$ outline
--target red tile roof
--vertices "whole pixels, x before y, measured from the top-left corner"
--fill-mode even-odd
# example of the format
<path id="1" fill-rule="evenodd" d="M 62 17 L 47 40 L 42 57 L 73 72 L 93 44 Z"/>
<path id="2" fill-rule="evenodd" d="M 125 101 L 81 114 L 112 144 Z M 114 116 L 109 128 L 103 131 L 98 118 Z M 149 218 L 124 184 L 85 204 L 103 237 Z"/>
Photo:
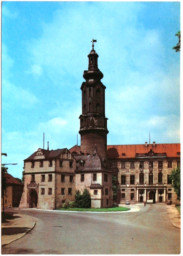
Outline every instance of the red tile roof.
<path id="1" fill-rule="evenodd" d="M 136 156 L 136 154 L 147 154 L 151 149 L 155 154 L 159 154 L 166 153 L 167 158 L 168 157 L 180 157 L 180 144 L 178 143 L 174 143 L 170 144 L 155 144 L 155 146 L 152 144 L 147 144 L 147 147 L 145 144 L 129 145 L 108 145 L 107 148 L 108 157 L 111 158 L 135 158 Z"/>
<path id="2" fill-rule="evenodd" d="M 14 185 L 12 184 L 17 185 L 22 185 L 23 187 L 23 185 L 19 180 L 15 178 L 11 175 L 9 173 L 5 173 L 6 183 L 6 184 L 10 185 Z"/>
<path id="3" fill-rule="evenodd" d="M 171 143 L 167 144 L 155 144 L 155 146 L 152 144 L 147 144 L 147 146 L 144 144 L 124 145 L 108 145 L 107 148 L 107 153 L 109 158 L 119 158 L 123 159 L 130 158 L 135 158 L 136 156 L 136 154 L 147 154 L 151 150 L 156 154 L 161 154 L 165 153 L 167 157 L 180 157 L 180 143 Z M 73 152 L 81 153 L 80 152 L 80 146 L 76 146 L 78 145 L 74 146 L 70 149 L 71 154 Z"/>

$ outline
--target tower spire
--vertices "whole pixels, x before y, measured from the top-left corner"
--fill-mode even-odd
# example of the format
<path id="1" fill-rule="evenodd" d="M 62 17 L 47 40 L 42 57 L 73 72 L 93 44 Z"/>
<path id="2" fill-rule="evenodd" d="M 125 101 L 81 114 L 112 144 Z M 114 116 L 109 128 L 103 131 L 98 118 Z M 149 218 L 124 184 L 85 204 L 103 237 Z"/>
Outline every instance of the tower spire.
<path id="1" fill-rule="evenodd" d="M 92 39 L 91 43 L 92 41 L 92 50 L 94 50 L 94 43 L 98 41 L 96 39 Z"/>

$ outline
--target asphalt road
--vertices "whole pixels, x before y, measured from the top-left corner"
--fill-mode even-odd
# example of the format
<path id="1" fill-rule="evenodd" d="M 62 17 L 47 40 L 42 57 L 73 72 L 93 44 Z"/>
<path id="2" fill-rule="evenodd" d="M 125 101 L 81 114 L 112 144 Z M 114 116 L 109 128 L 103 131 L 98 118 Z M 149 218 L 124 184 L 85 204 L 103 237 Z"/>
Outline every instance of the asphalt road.
<path id="1" fill-rule="evenodd" d="M 4 247 L 2 251 L 3 254 L 176 254 L 180 253 L 180 229 L 175 228 L 170 222 L 167 214 L 165 205 L 161 204 L 142 206 L 141 211 L 137 212 L 107 213 L 85 213 L 79 212 L 77 213 L 49 212 L 37 210 L 27 210 L 22 212 L 37 218 L 38 220 L 34 229 L 24 237 Z"/>

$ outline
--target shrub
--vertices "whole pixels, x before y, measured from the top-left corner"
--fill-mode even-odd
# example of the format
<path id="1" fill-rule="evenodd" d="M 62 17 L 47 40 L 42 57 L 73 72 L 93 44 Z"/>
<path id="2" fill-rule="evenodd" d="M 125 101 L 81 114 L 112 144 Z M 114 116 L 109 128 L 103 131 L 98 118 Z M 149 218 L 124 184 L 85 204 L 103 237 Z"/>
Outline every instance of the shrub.
<path id="1" fill-rule="evenodd" d="M 75 201 L 74 203 L 75 207 L 80 208 L 90 208 L 91 206 L 91 199 L 90 194 L 86 188 L 81 196 L 80 190 L 79 192 L 78 190 L 75 195 Z"/>

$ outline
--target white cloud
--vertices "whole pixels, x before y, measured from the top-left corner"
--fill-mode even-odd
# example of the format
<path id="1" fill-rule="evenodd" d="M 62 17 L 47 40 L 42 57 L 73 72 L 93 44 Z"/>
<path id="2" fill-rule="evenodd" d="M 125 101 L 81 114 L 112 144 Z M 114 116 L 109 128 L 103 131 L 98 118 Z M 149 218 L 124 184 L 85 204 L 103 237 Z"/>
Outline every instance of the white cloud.
<path id="1" fill-rule="evenodd" d="M 8 8 L 8 7 L 3 4 L 5 3 L 2 3 L 2 13 L 3 17 L 8 17 L 6 18 L 14 19 L 18 17 L 18 13 L 14 11 L 15 12 L 11 12 Z"/>
<path id="2" fill-rule="evenodd" d="M 30 73 L 31 73 L 36 76 L 41 76 L 43 71 L 41 66 L 39 65 L 34 64 L 34 65 L 31 66 L 30 71 L 27 72 Z"/>
<path id="3" fill-rule="evenodd" d="M 3 80 L 2 83 L 2 96 L 3 104 L 8 104 L 12 106 L 14 103 L 16 106 L 20 106 L 27 109 L 31 107 L 39 102 L 38 98 L 30 91 L 24 89 L 20 87 L 16 86 L 10 82 L 5 80 Z"/>

